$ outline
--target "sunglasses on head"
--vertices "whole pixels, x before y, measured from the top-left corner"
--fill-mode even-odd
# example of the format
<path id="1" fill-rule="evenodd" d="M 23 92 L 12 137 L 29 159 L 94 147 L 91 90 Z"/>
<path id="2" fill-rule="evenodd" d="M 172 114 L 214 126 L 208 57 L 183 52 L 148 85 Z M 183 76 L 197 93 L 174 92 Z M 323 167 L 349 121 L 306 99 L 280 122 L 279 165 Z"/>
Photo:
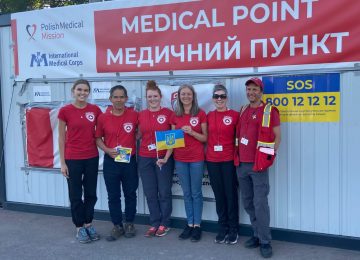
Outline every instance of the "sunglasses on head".
<path id="1" fill-rule="evenodd" d="M 217 94 L 213 94 L 213 99 L 220 99 L 218 98 L 222 99 L 226 99 L 227 97 L 227 95 L 225 94 L 219 94 L 221 95 Z"/>

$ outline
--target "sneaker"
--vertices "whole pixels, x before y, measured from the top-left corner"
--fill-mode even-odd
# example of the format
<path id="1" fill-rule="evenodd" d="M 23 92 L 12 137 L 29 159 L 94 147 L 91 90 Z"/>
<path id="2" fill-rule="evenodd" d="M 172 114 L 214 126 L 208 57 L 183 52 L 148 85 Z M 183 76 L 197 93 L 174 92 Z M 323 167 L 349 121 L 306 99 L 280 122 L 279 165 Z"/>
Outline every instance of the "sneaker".
<path id="1" fill-rule="evenodd" d="M 270 258 L 272 255 L 272 248 L 271 244 L 260 244 L 260 252 L 262 257 L 265 258 Z"/>
<path id="2" fill-rule="evenodd" d="M 135 236 L 136 232 L 135 228 L 133 223 L 126 223 L 125 226 L 125 237 L 127 238 L 131 238 Z"/>
<path id="3" fill-rule="evenodd" d="M 183 231 L 179 236 L 180 241 L 181 240 L 184 240 L 189 238 L 193 235 L 192 234 L 194 228 L 187 225 L 186 226 Z"/>
<path id="4" fill-rule="evenodd" d="M 236 244 L 238 241 L 238 230 L 235 228 L 231 228 L 226 240 L 226 243 L 230 245 Z"/>
<path id="5" fill-rule="evenodd" d="M 121 237 L 125 233 L 124 229 L 122 225 L 114 225 L 113 229 L 111 231 L 110 236 L 109 236 L 105 239 L 108 241 L 114 241 Z"/>
<path id="6" fill-rule="evenodd" d="M 150 227 L 146 232 L 144 235 L 146 237 L 154 237 L 157 231 L 157 228 L 153 227 Z"/>
<path id="7" fill-rule="evenodd" d="M 81 243 L 87 243 L 91 242 L 90 238 L 87 233 L 85 228 L 83 227 L 81 227 L 78 231 L 76 237 L 77 240 Z"/>
<path id="8" fill-rule="evenodd" d="M 165 226 L 161 225 L 156 232 L 156 236 L 159 237 L 165 236 L 169 231 L 171 229 Z"/>
<path id="9" fill-rule="evenodd" d="M 260 244 L 259 239 L 256 237 L 252 237 L 246 241 L 244 245 L 245 245 L 246 248 L 255 248 L 259 246 Z"/>
<path id="10" fill-rule="evenodd" d="M 196 242 L 200 241 L 202 232 L 201 227 L 197 226 L 195 226 L 192 232 L 191 240 L 192 242 Z"/>
<path id="11" fill-rule="evenodd" d="M 100 235 L 96 232 L 95 228 L 91 225 L 87 227 L 85 227 L 85 228 L 88 235 L 91 241 L 96 241 L 100 239 Z"/>
<path id="12" fill-rule="evenodd" d="M 216 237 L 214 242 L 217 243 L 221 244 L 225 242 L 227 238 L 228 233 L 228 229 L 224 227 L 221 227 Z"/>

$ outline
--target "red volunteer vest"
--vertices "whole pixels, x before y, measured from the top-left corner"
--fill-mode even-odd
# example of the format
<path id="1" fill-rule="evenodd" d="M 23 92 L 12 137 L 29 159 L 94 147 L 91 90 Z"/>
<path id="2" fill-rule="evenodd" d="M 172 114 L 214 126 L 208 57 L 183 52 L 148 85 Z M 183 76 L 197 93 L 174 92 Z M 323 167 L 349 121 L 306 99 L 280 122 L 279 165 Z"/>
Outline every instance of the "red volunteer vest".
<path id="1" fill-rule="evenodd" d="M 267 154 L 261 151 L 260 152 L 260 148 L 270 148 L 274 149 L 275 142 L 275 136 L 272 127 L 270 127 L 271 117 L 271 113 L 272 109 L 278 109 L 270 104 L 266 104 L 263 109 L 261 115 L 262 119 L 262 123 L 259 128 L 259 132 L 256 151 L 255 155 L 255 159 L 253 169 L 254 171 L 259 172 L 263 171 L 270 167 L 273 163 L 275 159 L 276 155 Z M 234 163 L 237 167 L 240 163 L 239 160 L 238 149 L 235 149 L 234 159 Z M 241 116 L 248 106 L 248 105 L 241 107 L 240 116 Z M 236 144 L 238 147 L 239 129 L 237 129 L 237 133 Z"/>

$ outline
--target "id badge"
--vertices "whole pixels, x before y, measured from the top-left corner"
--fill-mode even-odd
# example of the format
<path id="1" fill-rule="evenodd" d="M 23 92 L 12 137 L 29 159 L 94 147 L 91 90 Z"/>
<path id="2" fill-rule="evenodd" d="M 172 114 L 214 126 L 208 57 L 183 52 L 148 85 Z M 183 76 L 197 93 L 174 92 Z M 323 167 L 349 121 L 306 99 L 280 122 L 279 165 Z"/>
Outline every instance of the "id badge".
<path id="1" fill-rule="evenodd" d="M 241 144 L 248 145 L 248 139 L 247 139 L 244 137 L 242 137 L 241 140 Z"/>
<path id="2" fill-rule="evenodd" d="M 148 150 L 151 151 L 156 149 L 156 145 L 155 144 L 151 144 L 149 145 L 148 146 Z"/>
<path id="3" fill-rule="evenodd" d="M 220 152 L 223 151 L 223 146 L 221 145 L 215 145 L 214 148 L 215 153 L 216 152 Z"/>

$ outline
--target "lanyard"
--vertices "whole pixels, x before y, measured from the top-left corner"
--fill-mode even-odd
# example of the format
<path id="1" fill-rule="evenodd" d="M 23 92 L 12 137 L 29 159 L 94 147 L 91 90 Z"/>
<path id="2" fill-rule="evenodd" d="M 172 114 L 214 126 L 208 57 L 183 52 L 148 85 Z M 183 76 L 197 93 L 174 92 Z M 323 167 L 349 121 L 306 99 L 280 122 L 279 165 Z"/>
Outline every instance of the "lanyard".
<path id="1" fill-rule="evenodd" d="M 220 137 L 222 125 L 220 122 L 219 124 L 217 118 L 218 112 L 219 111 L 215 110 L 215 123 L 216 127 L 217 139 L 217 145 L 220 145 Z"/>

